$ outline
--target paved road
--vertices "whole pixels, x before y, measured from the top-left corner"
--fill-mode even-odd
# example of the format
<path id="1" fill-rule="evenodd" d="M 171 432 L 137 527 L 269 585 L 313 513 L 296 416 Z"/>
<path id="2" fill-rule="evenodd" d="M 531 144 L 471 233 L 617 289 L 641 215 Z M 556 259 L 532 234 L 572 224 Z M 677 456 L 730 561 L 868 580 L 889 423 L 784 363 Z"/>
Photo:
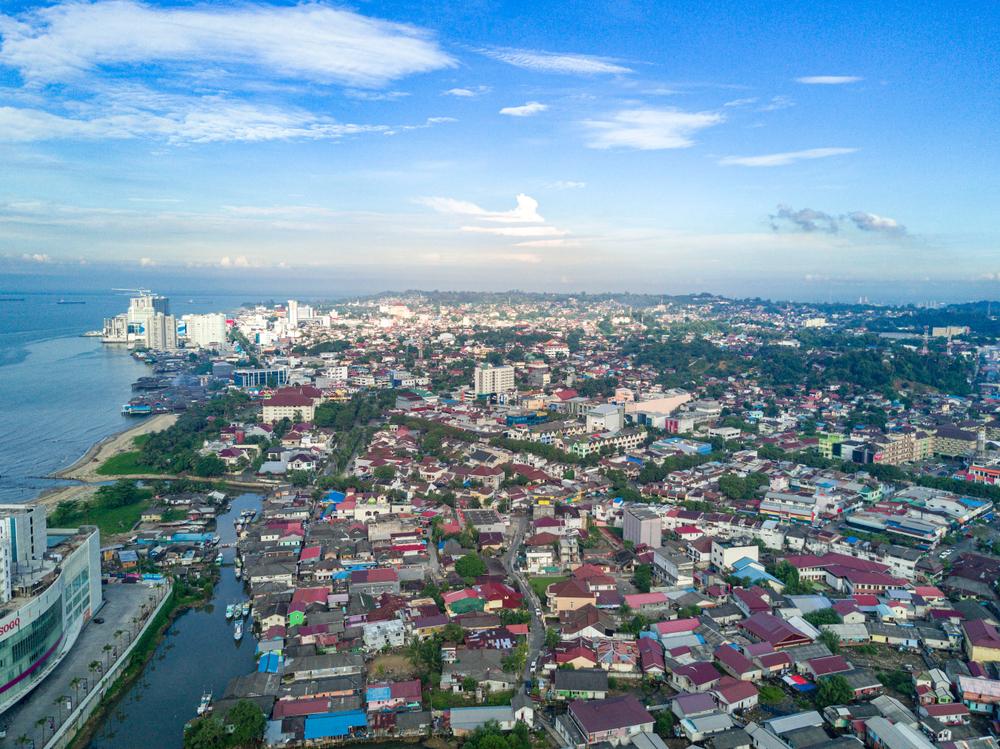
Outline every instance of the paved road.
<path id="1" fill-rule="evenodd" d="M 520 571 L 516 570 L 514 565 L 517 553 L 520 549 L 527 523 L 527 517 L 522 515 L 518 519 L 516 528 L 508 549 L 501 559 L 507 573 L 514 579 L 528 604 L 531 615 L 528 639 L 528 650 L 523 677 L 525 683 L 532 678 L 532 665 L 537 657 L 544 643 L 545 627 L 541 619 L 537 616 L 536 612 L 541 611 L 541 604 L 534 592 L 523 576 Z"/>
<path id="2" fill-rule="evenodd" d="M 101 670 L 91 671 L 89 667 L 92 662 L 113 663 L 117 658 L 117 654 L 127 647 L 133 634 L 143 625 L 141 619 L 135 627 L 131 623 L 132 617 L 143 618 L 143 610 L 152 611 L 157 600 L 157 592 L 143 585 L 120 585 L 104 586 L 105 604 L 95 616 L 105 621 L 102 625 L 92 621 L 85 625 L 74 646 L 63 660 L 27 697 L 4 714 L 0 720 L 8 726 L 7 737 L 0 740 L 0 748 L 30 746 L 30 744 L 18 744 L 19 737 L 26 736 L 35 742 L 34 747 L 41 748 L 76 705 L 77 695 L 82 702 L 90 687 L 94 686 L 101 676 Z M 72 683 L 75 678 L 81 679 L 75 689 Z M 104 651 L 105 645 L 112 645 L 112 651 Z M 115 631 L 124 633 L 116 638 Z M 45 725 L 38 725 L 38 720 L 43 720 Z"/>

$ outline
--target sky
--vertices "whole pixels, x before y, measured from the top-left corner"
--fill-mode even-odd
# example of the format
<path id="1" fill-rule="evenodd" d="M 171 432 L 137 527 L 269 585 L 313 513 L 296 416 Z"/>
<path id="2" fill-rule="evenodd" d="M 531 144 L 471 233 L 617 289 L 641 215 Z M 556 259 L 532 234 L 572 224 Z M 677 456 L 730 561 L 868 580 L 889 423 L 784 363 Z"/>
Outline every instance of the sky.
<path id="1" fill-rule="evenodd" d="M 462 2 L 141 2 L 133 0 L 7 1 L 0 5 L 0 287 L 35 279 L 123 279 L 150 286 L 163 276 L 308 286 L 312 293 L 330 287 L 665 291 L 823 289 L 931 284 L 979 297 L 1000 292 L 998 29 L 1000 6 L 993 2 L 927 3 L 684 2 L 602 1 Z"/>

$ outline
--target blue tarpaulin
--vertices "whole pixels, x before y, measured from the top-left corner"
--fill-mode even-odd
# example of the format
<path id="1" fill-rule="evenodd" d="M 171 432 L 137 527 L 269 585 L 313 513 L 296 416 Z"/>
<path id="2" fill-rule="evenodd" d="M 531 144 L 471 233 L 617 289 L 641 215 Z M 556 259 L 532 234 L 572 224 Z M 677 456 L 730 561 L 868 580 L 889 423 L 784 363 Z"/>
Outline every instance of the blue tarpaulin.
<path id="1" fill-rule="evenodd" d="M 367 721 L 366 714 L 358 709 L 339 713 L 327 713 L 308 716 L 305 721 L 304 736 L 305 740 L 314 740 L 333 737 L 340 737 L 349 735 L 352 729 L 367 727 Z"/>

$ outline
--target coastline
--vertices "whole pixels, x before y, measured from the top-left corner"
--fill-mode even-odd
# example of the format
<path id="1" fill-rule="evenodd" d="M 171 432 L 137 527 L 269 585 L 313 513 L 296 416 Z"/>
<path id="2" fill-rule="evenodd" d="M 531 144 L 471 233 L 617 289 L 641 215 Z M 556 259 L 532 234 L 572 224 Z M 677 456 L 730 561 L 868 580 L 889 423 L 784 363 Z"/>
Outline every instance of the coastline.
<path id="1" fill-rule="evenodd" d="M 95 443 L 78 459 L 70 465 L 51 474 L 50 478 L 74 481 L 79 483 L 63 486 L 51 487 L 27 502 L 44 505 L 50 511 L 61 502 L 87 500 L 96 490 L 98 485 L 115 479 L 115 477 L 98 475 L 97 469 L 109 458 L 132 449 L 134 437 L 165 429 L 175 422 L 178 414 L 160 414 L 144 419 L 141 423 L 119 432 L 109 435 Z"/>
<path id="2" fill-rule="evenodd" d="M 135 426 L 105 437 L 90 447 L 82 456 L 69 466 L 51 474 L 51 478 L 74 480 L 91 483 L 107 481 L 114 478 L 98 475 L 96 471 L 105 461 L 114 456 L 134 449 L 133 440 L 139 436 L 166 429 L 177 420 L 178 414 L 160 414 L 148 417 Z"/>

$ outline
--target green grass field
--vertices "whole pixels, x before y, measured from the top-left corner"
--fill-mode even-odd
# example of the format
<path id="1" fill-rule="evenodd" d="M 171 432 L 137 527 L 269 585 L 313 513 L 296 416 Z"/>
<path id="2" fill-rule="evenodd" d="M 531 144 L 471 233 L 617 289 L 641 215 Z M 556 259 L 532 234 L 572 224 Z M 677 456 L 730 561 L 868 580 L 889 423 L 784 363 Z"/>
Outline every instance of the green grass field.
<path id="1" fill-rule="evenodd" d="M 149 506 L 152 492 L 144 489 L 145 498 L 133 504 L 120 507 L 110 508 L 98 507 L 88 503 L 77 505 L 73 510 L 66 511 L 59 508 L 52 514 L 50 522 L 59 527 L 75 527 L 81 525 L 96 525 L 103 536 L 126 533 L 139 522 L 142 512 Z"/>
<path id="2" fill-rule="evenodd" d="M 546 604 L 546 598 L 545 591 L 550 584 L 561 582 L 569 578 L 564 575 L 555 575 L 553 576 L 535 576 L 529 578 L 529 583 L 541 602 Z"/>
<path id="3" fill-rule="evenodd" d="M 142 463 L 140 451 L 136 450 L 118 454 L 108 459 L 96 470 L 96 474 L 107 476 L 117 476 L 139 474 L 148 474 L 163 473 L 163 471 Z"/>

